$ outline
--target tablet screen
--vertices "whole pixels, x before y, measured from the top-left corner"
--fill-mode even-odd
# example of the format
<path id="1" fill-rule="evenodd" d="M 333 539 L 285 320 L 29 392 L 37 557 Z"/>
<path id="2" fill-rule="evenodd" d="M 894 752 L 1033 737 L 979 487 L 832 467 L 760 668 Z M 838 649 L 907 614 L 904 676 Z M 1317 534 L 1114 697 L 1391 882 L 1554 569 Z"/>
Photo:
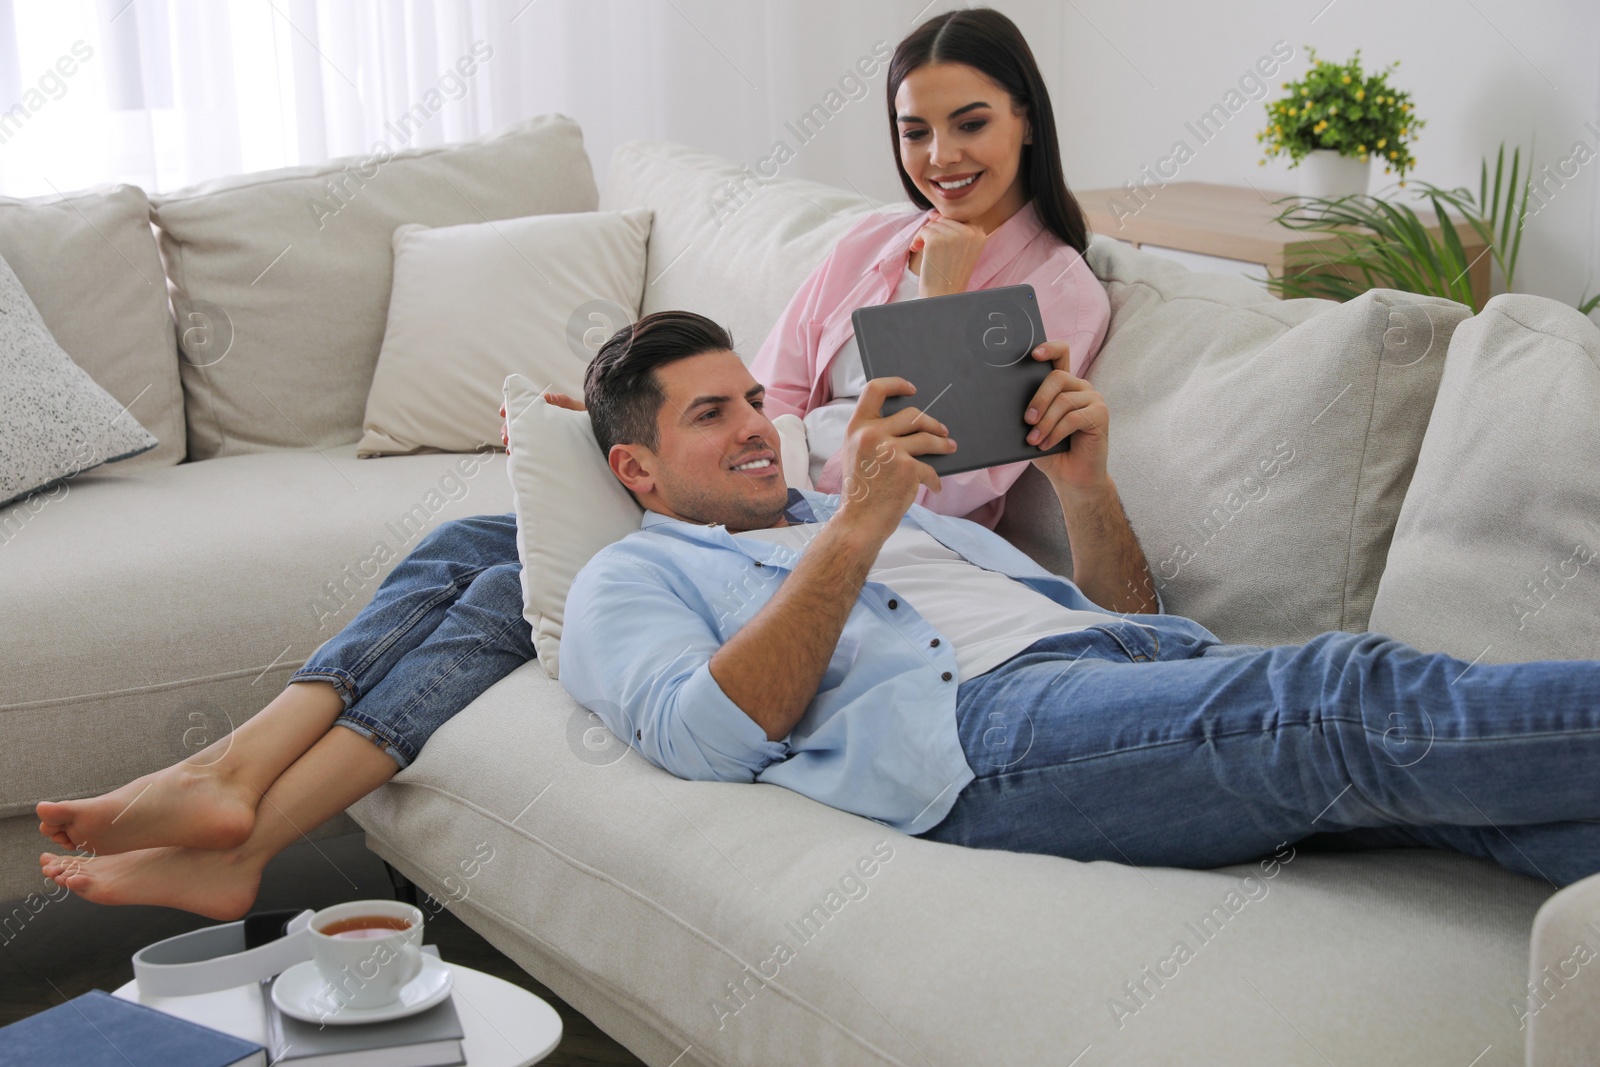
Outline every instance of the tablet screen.
<path id="1" fill-rule="evenodd" d="M 1046 339 L 1034 289 L 1028 284 L 858 308 L 851 316 L 867 379 L 890 376 L 905 377 L 918 388 L 914 396 L 891 397 L 882 407 L 885 415 L 913 405 L 943 422 L 959 446 L 954 453 L 920 455 L 940 476 L 1006 464 L 1068 450 L 1071 436 L 1046 452 L 1025 441 L 1032 428 L 1022 417 L 1030 400 L 1053 368 L 1050 363 L 1032 358 L 1031 350 Z"/>

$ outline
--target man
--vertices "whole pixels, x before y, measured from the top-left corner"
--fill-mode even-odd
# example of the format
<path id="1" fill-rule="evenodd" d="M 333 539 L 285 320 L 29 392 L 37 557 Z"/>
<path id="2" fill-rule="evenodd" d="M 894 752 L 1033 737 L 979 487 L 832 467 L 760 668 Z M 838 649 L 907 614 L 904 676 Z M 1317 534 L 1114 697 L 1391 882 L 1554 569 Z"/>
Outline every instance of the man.
<path id="1" fill-rule="evenodd" d="M 1057 492 L 1073 550 L 1074 581 L 1049 574 L 988 529 L 911 506 L 919 484 L 940 484 L 921 456 L 957 450 L 940 421 L 912 407 L 883 417 L 884 399 L 916 391 L 901 378 L 869 382 L 848 428 L 841 496 L 787 491 L 775 431 L 762 410 L 762 393 L 719 326 L 695 314 L 672 312 L 650 316 L 606 342 L 588 369 L 584 400 L 611 470 L 647 511 L 640 530 L 599 553 L 578 576 L 567 602 L 561 679 L 569 691 L 650 761 L 684 778 L 770 782 L 929 840 L 1131 863 L 1207 867 L 1243 861 L 1318 832 L 1344 833 L 1359 842 L 1449 847 L 1561 885 L 1600 870 L 1600 796 L 1592 781 L 1600 750 L 1600 661 L 1475 666 L 1373 634 L 1325 633 L 1298 647 L 1227 646 L 1195 621 L 1158 613 L 1146 563 L 1106 470 L 1109 418 L 1103 397 L 1069 372 L 1061 345 L 1034 353 L 1056 365 L 1024 415 L 1041 450 L 1074 433 L 1072 449 L 1034 461 Z M 1416 743 L 1399 752 L 1396 730 Z"/>
<path id="2" fill-rule="evenodd" d="M 1102 397 L 1068 372 L 1065 346 L 1048 344 L 1035 354 L 1056 366 L 1029 406 L 1041 449 L 1075 432 L 1071 451 L 1035 460 L 1057 489 L 1074 552 L 1074 583 L 1049 574 L 984 527 L 910 506 L 918 485 L 939 480 L 916 456 L 957 448 L 937 419 L 912 409 L 882 417 L 884 398 L 915 391 L 898 378 L 870 382 L 848 430 L 842 496 L 788 493 L 762 395 L 722 329 L 699 315 L 665 311 L 617 332 L 592 361 L 584 390 L 596 435 L 614 473 L 648 511 L 641 530 L 599 554 L 577 578 L 567 604 L 561 677 L 569 691 L 653 762 L 686 778 L 771 782 L 930 840 L 1132 863 L 1211 866 L 1253 857 L 1317 832 L 1340 832 L 1362 843 L 1452 847 L 1562 885 L 1600 869 L 1592 769 L 1600 736 L 1600 665 L 1591 660 L 1478 667 L 1371 634 L 1326 633 L 1297 648 L 1226 646 L 1195 622 L 1163 613 L 1105 467 L 1108 417 Z M 95 798 L 38 804 L 41 833 L 75 854 L 42 853 L 41 873 L 86 899 L 103 904 L 161 904 L 227 920 L 248 912 L 269 859 L 408 765 L 437 727 L 533 654 L 522 612 L 509 515 L 447 523 L 417 546 L 351 624 L 319 649 L 260 713 L 193 757 Z M 1426 743 L 1421 759 L 1389 744 L 1398 731 Z"/>

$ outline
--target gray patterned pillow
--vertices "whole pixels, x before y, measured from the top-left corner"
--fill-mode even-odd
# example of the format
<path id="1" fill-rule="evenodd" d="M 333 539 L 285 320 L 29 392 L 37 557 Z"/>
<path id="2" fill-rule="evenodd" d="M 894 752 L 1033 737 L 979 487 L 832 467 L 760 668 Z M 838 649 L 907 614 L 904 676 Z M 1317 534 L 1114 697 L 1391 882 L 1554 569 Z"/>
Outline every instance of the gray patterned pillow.
<path id="1" fill-rule="evenodd" d="M 97 465 L 134 456 L 155 447 L 159 443 L 124 407 L 77 366 L 55 340 L 9 265 L 0 257 L 0 505 L 4 505 Z"/>

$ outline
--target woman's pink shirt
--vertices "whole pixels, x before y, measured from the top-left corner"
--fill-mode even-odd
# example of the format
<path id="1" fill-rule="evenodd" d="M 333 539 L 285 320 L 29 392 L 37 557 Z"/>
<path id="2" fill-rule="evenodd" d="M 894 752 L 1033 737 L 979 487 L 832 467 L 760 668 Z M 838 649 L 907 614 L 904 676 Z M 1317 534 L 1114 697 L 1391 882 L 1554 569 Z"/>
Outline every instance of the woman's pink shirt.
<path id="1" fill-rule="evenodd" d="M 907 266 L 911 241 L 933 211 L 870 214 L 852 227 L 797 291 L 752 363 L 752 374 L 766 386 L 766 410 L 770 417 L 789 412 L 800 417 L 832 399 L 830 372 L 832 361 L 853 333 L 851 314 L 856 308 L 887 303 Z M 1078 253 L 1042 225 L 1032 200 L 987 237 L 968 284 L 968 291 L 1018 284 L 1033 285 L 1048 338 L 1069 343 L 1071 373 L 1083 376 L 1104 342 L 1111 311 L 1105 289 Z M 1021 462 L 942 478 L 942 491 L 936 494 L 921 486 L 916 502 L 942 514 L 964 516 L 993 528 L 1002 513 L 1004 495 L 1029 464 Z M 839 456 L 831 457 L 816 487 L 824 492 L 839 492 Z"/>

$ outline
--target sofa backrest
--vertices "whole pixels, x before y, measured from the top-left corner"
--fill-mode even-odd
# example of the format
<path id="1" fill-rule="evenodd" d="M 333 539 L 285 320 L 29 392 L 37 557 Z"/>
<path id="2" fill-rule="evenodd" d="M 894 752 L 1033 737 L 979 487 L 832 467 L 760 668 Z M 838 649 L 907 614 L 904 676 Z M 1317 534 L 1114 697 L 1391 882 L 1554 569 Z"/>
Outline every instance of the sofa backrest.
<path id="1" fill-rule="evenodd" d="M 1168 612 L 1194 617 L 1227 640 L 1267 644 L 1301 641 L 1326 629 L 1365 629 L 1389 542 L 1431 408 L 1450 334 L 1469 310 L 1459 304 L 1390 291 L 1377 291 L 1343 306 L 1327 301 L 1280 301 L 1246 279 L 1202 273 L 1098 237 L 1087 258 L 1111 295 L 1112 319 L 1106 342 L 1089 375 L 1112 411 L 1111 470 Z M 724 159 L 675 144 L 634 142 L 616 150 L 600 204 L 609 211 L 640 206 L 655 210 L 643 311 L 690 308 L 731 326 L 741 355 L 751 359 L 798 287 L 857 217 L 882 205 L 818 183 L 763 175 Z M 999 531 L 1045 566 L 1070 576 L 1071 559 L 1059 506 L 1043 479 L 1031 472 L 1013 487 Z"/>
<path id="2" fill-rule="evenodd" d="M 325 447 L 356 442 L 384 331 L 392 274 L 391 233 L 402 223 L 444 226 L 550 213 L 595 210 L 598 194 L 577 124 L 563 115 L 535 116 L 476 142 L 395 152 L 393 146 L 316 165 L 230 177 L 152 198 L 185 357 L 181 367 L 187 407 L 190 460 L 286 448 Z"/>
<path id="3" fill-rule="evenodd" d="M 818 183 L 783 177 L 769 177 L 717 156 L 670 142 L 629 142 L 614 151 L 601 200 L 602 210 L 648 207 L 656 212 L 649 243 L 642 314 L 671 309 L 694 310 L 730 329 L 738 352 L 749 363 L 800 285 L 856 220 L 879 207 L 864 197 Z"/>

